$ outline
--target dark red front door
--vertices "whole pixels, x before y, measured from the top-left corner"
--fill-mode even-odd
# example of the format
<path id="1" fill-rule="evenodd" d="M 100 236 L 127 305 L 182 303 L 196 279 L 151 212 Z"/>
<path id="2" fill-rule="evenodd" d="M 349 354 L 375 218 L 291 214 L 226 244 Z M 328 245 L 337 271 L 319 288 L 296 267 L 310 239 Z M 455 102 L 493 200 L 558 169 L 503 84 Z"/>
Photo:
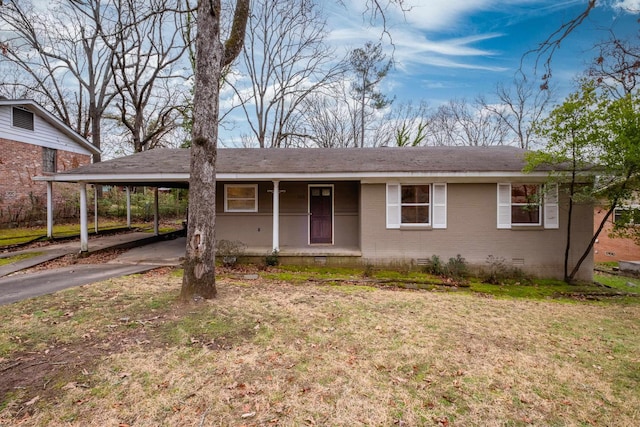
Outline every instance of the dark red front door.
<path id="1" fill-rule="evenodd" d="M 310 243 L 315 244 L 332 244 L 332 229 L 333 207 L 333 187 L 310 187 Z"/>

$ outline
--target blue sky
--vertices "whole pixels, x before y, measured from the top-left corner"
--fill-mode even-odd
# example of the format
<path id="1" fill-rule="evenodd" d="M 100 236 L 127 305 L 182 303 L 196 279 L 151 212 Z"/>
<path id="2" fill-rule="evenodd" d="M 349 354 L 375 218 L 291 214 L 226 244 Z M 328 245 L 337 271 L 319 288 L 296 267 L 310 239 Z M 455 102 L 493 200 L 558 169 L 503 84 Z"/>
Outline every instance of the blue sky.
<path id="1" fill-rule="evenodd" d="M 573 18 L 586 8 L 587 0 L 409 0 L 412 7 L 404 17 L 396 11 L 389 11 L 387 24 L 393 43 L 391 47 L 388 38 L 382 37 L 388 55 L 393 55 L 396 66 L 386 79 L 382 88 L 385 93 L 395 95 L 397 100 L 426 100 L 432 107 L 453 98 L 466 98 L 471 101 L 478 94 L 492 95 L 497 82 L 509 83 L 519 68 L 523 53 L 535 48 L 564 23 Z M 640 0 L 598 0 L 597 7 L 580 27 L 563 42 L 553 59 L 553 83 L 561 100 L 573 89 L 573 79 L 584 70 L 597 53 L 593 45 L 609 37 L 611 29 L 618 36 L 637 36 L 640 7 Z M 330 42 L 346 51 L 363 45 L 368 40 L 380 40 L 381 26 L 372 26 L 363 15 L 366 0 L 347 0 L 344 7 L 326 4 L 331 29 Z M 545 70 L 538 68 L 536 78 L 533 53 L 525 61 L 523 71 L 530 77 L 539 79 Z"/>

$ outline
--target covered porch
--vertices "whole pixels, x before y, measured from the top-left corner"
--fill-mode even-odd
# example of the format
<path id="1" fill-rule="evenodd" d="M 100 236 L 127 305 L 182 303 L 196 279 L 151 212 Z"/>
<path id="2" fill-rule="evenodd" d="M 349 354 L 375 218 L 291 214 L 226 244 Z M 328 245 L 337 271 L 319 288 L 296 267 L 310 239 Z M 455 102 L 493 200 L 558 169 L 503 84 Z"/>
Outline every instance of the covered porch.
<path id="1" fill-rule="evenodd" d="M 359 181 L 335 182 L 316 182 L 272 180 L 268 181 L 217 180 L 216 217 L 216 241 L 225 240 L 242 242 L 246 257 L 258 258 L 276 253 L 281 257 L 297 262 L 323 264 L 334 258 L 359 258 L 362 254 L 360 248 L 360 226 Z M 54 219 L 52 200 L 56 182 L 74 183 L 78 185 L 80 208 L 80 252 L 89 252 L 89 230 L 98 227 L 98 217 L 90 218 L 88 206 L 92 203 L 97 204 L 97 199 L 87 196 L 89 186 L 116 186 L 125 188 L 126 196 L 127 226 L 131 227 L 131 193 L 133 187 L 152 187 L 154 196 L 153 211 L 154 234 L 159 235 L 160 210 L 158 194 L 158 188 L 188 188 L 188 177 L 167 177 L 161 181 L 156 177 L 136 177 L 135 181 L 116 176 L 104 177 L 73 177 L 58 175 L 35 178 L 47 183 L 47 235 L 52 238 Z M 229 190 L 237 186 L 247 186 L 255 189 L 255 208 L 237 212 L 230 208 Z M 317 198 L 327 199 L 318 204 Z"/>

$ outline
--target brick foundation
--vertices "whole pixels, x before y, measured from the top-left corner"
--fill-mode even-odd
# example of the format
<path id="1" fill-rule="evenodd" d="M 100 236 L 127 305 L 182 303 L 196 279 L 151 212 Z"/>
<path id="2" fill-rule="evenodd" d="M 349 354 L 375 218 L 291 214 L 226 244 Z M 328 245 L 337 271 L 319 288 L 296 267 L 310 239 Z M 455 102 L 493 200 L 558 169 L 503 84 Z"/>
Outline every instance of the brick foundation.
<path id="1" fill-rule="evenodd" d="M 46 183 L 33 181 L 32 177 L 42 175 L 43 154 L 41 146 L 33 145 L 0 138 L 0 227 L 20 225 L 33 225 L 46 220 Z M 78 216 L 77 187 L 73 184 L 53 184 L 54 218 L 58 219 Z M 58 150 L 56 160 L 56 171 L 60 172 L 72 169 L 90 163 L 90 156 L 66 151 Z"/>

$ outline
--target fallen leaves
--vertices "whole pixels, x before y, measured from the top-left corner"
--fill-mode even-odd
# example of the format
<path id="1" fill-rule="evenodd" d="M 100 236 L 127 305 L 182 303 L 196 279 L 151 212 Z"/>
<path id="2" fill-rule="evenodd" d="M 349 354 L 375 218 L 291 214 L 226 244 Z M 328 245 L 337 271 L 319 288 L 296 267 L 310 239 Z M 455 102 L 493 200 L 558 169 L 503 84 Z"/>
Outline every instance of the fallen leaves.
<path id="1" fill-rule="evenodd" d="M 36 403 L 36 402 L 40 400 L 40 396 L 38 395 L 37 395 L 30 400 L 24 403 L 26 404 L 23 405 L 27 406 L 31 406 Z"/>

